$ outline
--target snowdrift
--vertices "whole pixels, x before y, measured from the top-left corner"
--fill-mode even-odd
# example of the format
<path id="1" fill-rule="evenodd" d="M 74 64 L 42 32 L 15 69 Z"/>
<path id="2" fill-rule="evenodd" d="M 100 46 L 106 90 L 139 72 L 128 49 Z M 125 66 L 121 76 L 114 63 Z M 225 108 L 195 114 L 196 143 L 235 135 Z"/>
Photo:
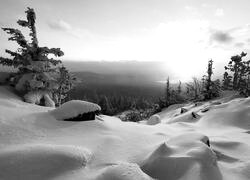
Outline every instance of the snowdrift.
<path id="1" fill-rule="evenodd" d="M 0 179 L 7 180 L 23 179 L 28 180 L 42 180 L 46 179 L 61 180 L 148 180 L 156 179 L 161 180 L 236 180 L 246 180 L 250 178 L 250 99 L 225 97 L 214 101 L 198 104 L 175 105 L 153 117 L 146 123 L 123 122 L 118 118 L 106 116 L 96 117 L 104 121 L 96 120 L 79 122 L 61 121 L 57 119 L 53 113 L 54 109 L 25 103 L 11 92 L 11 88 L 0 87 Z M 77 113 L 72 111 L 62 115 L 67 117 Z"/>

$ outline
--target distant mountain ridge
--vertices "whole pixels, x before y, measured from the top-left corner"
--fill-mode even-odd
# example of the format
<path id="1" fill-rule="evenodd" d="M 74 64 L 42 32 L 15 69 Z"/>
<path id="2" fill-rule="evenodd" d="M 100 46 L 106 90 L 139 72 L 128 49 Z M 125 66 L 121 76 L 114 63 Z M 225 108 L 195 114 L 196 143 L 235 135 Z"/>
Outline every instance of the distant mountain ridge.
<path id="1" fill-rule="evenodd" d="M 128 61 L 77 61 L 63 61 L 64 64 L 70 71 L 75 72 L 89 72 L 98 74 L 113 75 L 119 75 L 135 77 L 143 77 L 140 79 L 147 79 L 151 81 L 158 81 L 167 77 L 167 73 L 171 73 L 170 71 L 166 71 L 168 70 L 163 66 L 163 62 L 150 62 Z"/>

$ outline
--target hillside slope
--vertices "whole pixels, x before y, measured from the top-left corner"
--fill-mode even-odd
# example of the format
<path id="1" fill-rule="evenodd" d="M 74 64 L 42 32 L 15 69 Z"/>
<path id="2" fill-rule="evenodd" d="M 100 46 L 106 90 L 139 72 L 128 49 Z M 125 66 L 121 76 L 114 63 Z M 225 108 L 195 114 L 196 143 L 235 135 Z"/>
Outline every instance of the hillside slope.
<path id="1" fill-rule="evenodd" d="M 230 97 L 200 104 L 188 104 L 183 107 L 188 111 L 181 114 L 180 107 L 170 108 L 160 114 L 161 123 L 152 126 L 141 123 L 123 122 L 116 118 L 102 115 L 103 122 L 98 120 L 93 121 L 79 122 L 57 121 L 50 112 L 51 108 L 47 108 L 24 103 L 6 87 L 0 87 L 0 180 L 14 180 L 18 179 L 33 180 L 51 179 L 56 180 L 84 180 L 148 180 L 153 179 L 166 180 L 236 180 L 246 180 L 250 178 L 250 98 L 244 99 L 238 98 L 230 101 Z"/>

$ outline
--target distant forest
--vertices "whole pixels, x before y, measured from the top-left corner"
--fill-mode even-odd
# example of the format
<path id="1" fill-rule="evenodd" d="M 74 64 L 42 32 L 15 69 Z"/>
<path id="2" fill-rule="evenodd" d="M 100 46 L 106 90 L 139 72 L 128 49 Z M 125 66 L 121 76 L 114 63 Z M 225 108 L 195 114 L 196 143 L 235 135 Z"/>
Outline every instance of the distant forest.
<path id="1" fill-rule="evenodd" d="M 133 109 L 142 110 L 153 108 L 154 105 L 158 103 L 159 99 L 164 93 L 165 84 L 160 83 L 156 82 L 152 82 L 145 80 L 139 80 L 135 77 L 131 76 L 117 75 L 109 75 L 99 74 L 87 72 L 78 72 L 74 73 L 81 82 L 72 90 L 69 93 L 67 100 L 77 99 L 84 100 L 92 102 L 99 104 L 102 108 L 102 113 L 109 115 L 115 115 L 127 110 Z"/>

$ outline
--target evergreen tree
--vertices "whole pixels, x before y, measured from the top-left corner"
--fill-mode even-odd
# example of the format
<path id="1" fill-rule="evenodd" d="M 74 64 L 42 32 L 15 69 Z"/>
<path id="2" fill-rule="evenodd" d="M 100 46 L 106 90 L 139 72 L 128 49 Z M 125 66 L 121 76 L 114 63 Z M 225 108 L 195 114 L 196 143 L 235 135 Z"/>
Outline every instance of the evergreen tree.
<path id="1" fill-rule="evenodd" d="M 218 79 L 214 81 L 212 81 L 211 92 L 211 98 L 218 97 L 220 95 L 221 91 L 221 87 L 220 80 Z"/>
<path id="2" fill-rule="evenodd" d="M 225 70 L 229 70 L 233 75 L 233 80 L 232 85 L 234 90 L 237 90 L 242 94 L 246 96 L 250 96 L 249 83 L 250 70 L 249 63 L 250 65 L 250 60 L 246 61 L 245 62 L 242 58 L 246 56 L 248 54 L 243 52 L 239 55 L 232 56 L 227 66 L 225 66 Z M 224 73 L 224 79 L 223 86 L 226 82 L 227 84 L 227 77 L 231 77 L 228 74 Z"/>
<path id="3" fill-rule="evenodd" d="M 207 99 L 211 99 L 212 97 L 212 82 L 211 78 L 213 73 L 213 63 L 212 58 L 210 61 L 209 59 L 207 70 L 207 76 L 204 77 L 206 77 L 205 80 L 205 89 L 203 91 L 204 97 L 207 101 Z"/>
<path id="4" fill-rule="evenodd" d="M 179 95 L 180 95 L 182 91 L 181 86 L 181 81 L 179 81 L 178 87 L 177 91 Z"/>
<path id="5" fill-rule="evenodd" d="M 195 77 L 193 77 L 193 81 L 189 83 L 186 83 L 187 88 L 188 92 L 187 96 L 191 99 L 189 100 L 196 100 L 194 101 L 201 100 L 202 98 L 202 83 Z"/>
<path id="6" fill-rule="evenodd" d="M 238 90 L 239 88 L 239 83 L 241 78 L 242 80 L 243 71 L 244 67 L 244 63 L 242 62 L 242 58 L 246 56 L 247 54 L 243 52 L 239 55 L 236 55 L 231 57 L 231 61 L 229 61 L 228 66 L 225 66 L 225 70 L 230 70 L 233 74 L 233 88 L 234 90 Z"/>
<path id="7" fill-rule="evenodd" d="M 232 80 L 232 76 L 229 75 L 228 72 L 225 72 L 223 75 L 223 85 L 222 86 L 224 90 L 228 90 L 231 89 L 232 85 L 231 86 Z"/>
<path id="8" fill-rule="evenodd" d="M 214 97 L 218 97 L 220 93 L 220 82 L 219 80 L 213 81 L 212 82 L 213 66 L 213 62 L 214 61 L 210 60 L 208 62 L 207 73 L 208 74 L 203 76 L 204 79 L 202 85 L 203 83 L 203 89 L 202 93 L 204 97 L 204 100 L 208 100 L 214 98 Z"/>
<path id="9" fill-rule="evenodd" d="M 28 42 L 20 30 L 12 28 L 1 28 L 11 36 L 8 40 L 12 41 L 16 41 L 19 47 L 15 52 L 10 50 L 5 51 L 12 57 L 10 58 L 0 57 L 0 64 L 8 66 L 12 66 L 18 69 L 17 73 L 13 74 L 10 79 L 10 83 L 13 84 L 18 91 L 26 95 L 25 100 L 30 99 L 27 101 L 34 103 L 40 104 L 40 101 L 46 95 L 47 99 L 52 97 L 54 101 L 56 96 L 62 92 L 58 89 L 60 88 L 64 82 L 64 95 L 66 93 L 66 89 L 70 89 L 72 84 L 69 83 L 69 87 L 65 87 L 67 79 L 62 83 L 58 83 L 58 79 L 69 78 L 69 73 L 64 67 L 64 73 L 59 68 L 62 61 L 47 57 L 50 53 L 56 57 L 60 57 L 65 54 L 58 48 L 39 47 L 37 36 L 35 24 L 36 20 L 36 14 L 32 8 L 27 8 L 26 15 L 26 20 L 18 20 L 17 23 L 21 26 L 29 29 L 30 33 L 29 34 L 31 40 Z M 40 94 L 39 96 L 40 100 L 36 100 L 36 102 L 33 101 L 35 95 Z"/>
<path id="10" fill-rule="evenodd" d="M 60 74 L 57 80 L 58 86 L 59 86 L 55 91 L 54 96 L 57 96 L 54 99 L 58 100 L 56 102 L 59 107 L 61 105 L 63 100 L 67 97 L 68 93 L 74 86 L 78 81 L 72 74 L 70 74 L 68 70 L 63 66 L 61 67 L 59 67 L 59 72 Z"/>
<path id="11" fill-rule="evenodd" d="M 170 86 L 169 77 L 168 77 L 166 82 L 165 97 L 165 105 L 167 108 L 170 104 L 171 89 Z"/>
<path id="12" fill-rule="evenodd" d="M 100 100 L 99 105 L 100 105 L 102 109 L 102 113 L 106 114 L 107 115 L 112 115 L 113 111 L 112 112 L 112 107 L 107 97 L 106 96 L 102 96 L 102 98 Z"/>

